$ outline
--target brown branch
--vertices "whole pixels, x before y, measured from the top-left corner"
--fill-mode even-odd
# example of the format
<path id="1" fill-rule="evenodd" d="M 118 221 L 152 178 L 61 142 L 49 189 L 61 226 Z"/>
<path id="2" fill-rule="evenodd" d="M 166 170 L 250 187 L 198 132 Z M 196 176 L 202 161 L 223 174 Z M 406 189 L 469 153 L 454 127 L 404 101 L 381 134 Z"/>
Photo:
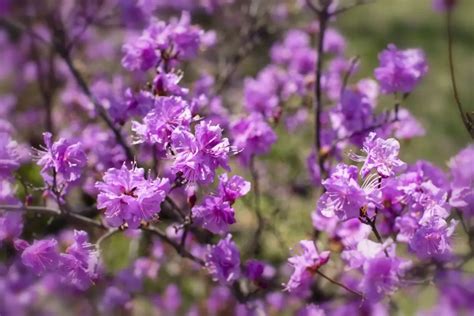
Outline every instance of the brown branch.
<path id="1" fill-rule="evenodd" d="M 354 71 L 356 66 L 357 65 L 360 58 L 359 56 L 356 56 L 351 59 L 351 60 L 349 68 L 344 75 L 343 80 L 343 84 L 341 85 L 340 94 L 340 98 L 342 98 L 342 96 L 347 87 L 349 80 L 349 79 L 351 75 Z"/>
<path id="2" fill-rule="evenodd" d="M 97 98 L 93 95 L 83 77 L 74 64 L 70 55 L 70 51 L 62 47 L 55 46 L 59 54 L 66 63 L 76 82 L 82 91 L 90 100 L 93 104 L 98 114 L 103 120 L 106 124 L 111 130 L 115 136 L 117 142 L 123 149 L 129 161 L 134 161 L 134 155 L 131 149 L 128 145 L 119 128 L 117 128 L 102 105 Z"/>
<path id="3" fill-rule="evenodd" d="M 261 17 L 258 16 L 258 12 L 260 1 L 252 0 L 248 7 L 247 14 L 250 25 L 250 27 L 242 29 L 239 41 L 239 47 L 233 55 L 227 58 L 223 69 L 220 69 L 216 79 L 215 90 L 215 94 L 220 94 L 229 83 L 232 77 L 237 70 L 240 64 L 244 61 L 260 42 L 262 38 L 264 38 L 269 34 L 269 30 L 265 20 Z"/>
<path id="4" fill-rule="evenodd" d="M 110 229 L 101 222 L 72 212 L 64 213 L 59 210 L 45 207 L 37 206 L 8 205 L 7 205 L 0 205 L 0 210 L 13 211 L 24 211 L 43 214 L 58 217 L 64 217 L 74 219 L 79 223 L 101 229 L 107 231 L 105 235 L 111 235 L 116 233 L 116 229 Z M 172 247 L 180 256 L 191 260 L 204 267 L 205 261 L 195 256 L 185 249 L 181 249 L 180 245 L 168 237 L 165 232 L 161 231 L 159 228 L 150 226 L 144 226 L 139 229 L 145 232 L 158 236 L 163 241 Z"/>
<path id="5" fill-rule="evenodd" d="M 453 48 L 452 20 L 452 10 L 448 10 L 446 14 L 446 27 L 447 31 L 448 53 L 449 65 L 451 82 L 452 86 L 453 96 L 458 108 L 461 118 L 466 129 L 472 138 L 474 139 L 474 123 L 468 114 L 464 111 L 463 106 L 460 99 L 456 81 L 454 65 Z"/>
<path id="6" fill-rule="evenodd" d="M 315 99 L 314 103 L 315 117 L 315 150 L 320 170 L 322 176 L 324 173 L 324 159 L 321 153 L 321 127 L 322 101 L 322 70 L 324 58 L 324 42 L 327 25 L 330 19 L 329 8 L 331 1 L 326 1 L 320 11 L 316 11 L 319 21 L 319 34 L 317 46 L 317 59 L 315 85 Z"/>
<path id="7" fill-rule="evenodd" d="M 318 270 L 317 269 L 316 273 L 330 282 L 344 289 L 349 292 L 358 296 L 362 298 L 364 298 L 364 295 L 361 293 L 352 289 L 345 285 L 335 280 Z"/>
<path id="8" fill-rule="evenodd" d="M 259 177 L 258 172 L 255 165 L 255 155 L 251 159 L 249 167 L 251 173 L 252 179 L 252 183 L 254 194 L 254 203 L 253 207 L 255 211 L 257 218 L 257 228 L 254 235 L 252 242 L 252 254 L 256 255 L 260 252 L 261 248 L 261 237 L 264 230 L 265 225 L 265 221 L 261 211 L 261 207 L 260 196 L 261 195 L 259 181 Z"/>

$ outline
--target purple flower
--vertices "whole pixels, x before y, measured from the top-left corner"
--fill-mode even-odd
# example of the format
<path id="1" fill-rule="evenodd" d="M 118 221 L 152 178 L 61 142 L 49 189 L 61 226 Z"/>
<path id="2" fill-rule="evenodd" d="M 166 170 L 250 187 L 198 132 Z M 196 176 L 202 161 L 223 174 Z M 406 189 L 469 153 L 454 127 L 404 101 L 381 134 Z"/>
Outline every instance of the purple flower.
<path id="1" fill-rule="evenodd" d="M 330 28 L 326 30 L 323 47 L 325 52 L 340 55 L 344 53 L 346 46 L 346 44 L 344 38 L 337 30 Z"/>
<path id="2" fill-rule="evenodd" d="M 392 294 L 397 288 L 400 282 L 400 278 L 403 274 L 406 266 L 403 262 L 396 258 L 378 257 L 366 261 L 363 268 L 364 276 L 361 285 L 362 290 L 366 299 L 372 302 L 376 302 L 382 299 L 386 295 Z"/>
<path id="3" fill-rule="evenodd" d="M 56 184 L 61 186 L 65 186 L 70 183 L 73 183 L 81 177 L 83 169 L 86 166 L 87 158 L 80 143 L 76 143 L 72 144 L 64 138 L 60 138 L 57 142 L 52 143 L 52 134 L 47 132 L 48 133 L 43 133 L 44 141 L 46 146 L 43 151 L 38 151 L 37 163 L 41 168 L 41 174 L 44 180 L 50 185 Z"/>
<path id="4" fill-rule="evenodd" d="M 155 45 L 153 39 L 146 35 L 143 35 L 133 41 L 131 41 L 123 46 L 123 50 L 124 56 L 122 60 L 122 65 L 127 69 L 133 71 L 135 70 L 146 71 L 156 66 L 159 60 L 159 57 L 156 52 Z"/>
<path id="5" fill-rule="evenodd" d="M 234 209 L 231 207 L 229 202 L 224 200 L 221 197 L 207 196 L 201 204 L 192 208 L 192 216 L 195 223 L 216 234 L 222 234 L 228 232 L 229 225 L 236 223 Z"/>
<path id="6" fill-rule="evenodd" d="M 100 102 L 107 110 L 114 122 L 124 125 L 130 117 L 138 115 L 145 115 L 152 106 L 153 95 L 149 92 L 141 91 L 135 94 L 130 88 L 126 88 L 124 80 L 120 77 L 116 77 L 111 82 L 103 80 L 97 80 L 91 88 L 93 94 L 97 97 Z"/>
<path id="7" fill-rule="evenodd" d="M 35 273 L 39 275 L 46 273 L 44 272 L 54 271 L 57 267 L 59 263 L 60 257 L 57 246 L 57 241 L 53 239 L 46 239 L 42 240 L 36 240 L 30 245 L 25 244 L 26 248 L 22 251 L 21 257 L 22 263 L 29 268 Z"/>
<path id="8" fill-rule="evenodd" d="M 248 260 L 245 266 L 245 274 L 247 278 L 253 281 L 259 281 L 263 274 L 265 269 L 265 264 L 262 262 L 258 260 L 250 259 L 252 260 Z"/>
<path id="9" fill-rule="evenodd" d="M 21 212 L 7 212 L 0 216 L 0 242 L 6 240 L 12 240 L 18 238 L 21 234 L 23 230 L 23 217 Z"/>
<path id="10" fill-rule="evenodd" d="M 174 173 L 182 172 L 184 178 L 192 182 L 198 182 L 206 184 L 212 182 L 215 175 L 215 170 L 220 166 L 229 171 L 228 163 L 228 159 L 230 148 L 228 139 L 222 137 L 222 130 L 219 126 L 206 122 L 202 122 L 195 127 L 195 135 L 188 131 L 182 128 L 175 129 L 171 136 L 173 150 L 175 154 L 175 161 L 171 168 Z"/>
<path id="11" fill-rule="evenodd" d="M 395 131 L 394 134 L 396 138 L 401 139 L 410 139 L 416 137 L 424 136 L 426 132 L 424 128 L 418 120 L 414 117 L 412 115 L 408 110 L 404 108 L 400 108 L 398 112 L 398 121 L 392 123 L 392 126 Z"/>
<path id="12" fill-rule="evenodd" d="M 142 124 L 136 121 L 132 122 L 132 129 L 136 135 L 136 143 L 141 143 L 145 142 L 151 144 L 156 144 L 160 152 L 166 152 L 170 144 L 172 132 L 179 127 L 189 128 L 192 116 L 189 105 L 185 100 L 178 97 L 160 97 L 154 102 L 154 107 L 145 117 Z"/>
<path id="13" fill-rule="evenodd" d="M 219 176 L 218 194 L 223 200 L 232 204 L 239 198 L 245 195 L 250 191 L 251 187 L 251 183 L 247 181 L 243 178 L 237 175 L 232 176 L 229 180 L 227 173 L 225 173 Z"/>
<path id="14" fill-rule="evenodd" d="M 444 12 L 449 11 L 453 9 L 457 2 L 457 0 L 433 0 L 432 2 L 432 6 L 434 10 L 440 12 Z"/>
<path id="15" fill-rule="evenodd" d="M 61 276 L 62 282 L 73 285 L 75 287 L 83 291 L 90 287 L 98 277 L 98 266 L 99 260 L 97 251 L 95 245 L 89 243 L 89 239 L 88 234 L 84 231 L 80 231 L 74 230 L 74 243 L 66 249 L 66 253 L 60 255 L 59 269 Z"/>
<path id="16" fill-rule="evenodd" d="M 340 222 L 339 226 L 336 231 L 337 237 L 346 248 L 355 246 L 361 240 L 367 239 L 371 232 L 370 226 L 364 224 L 357 218 L 353 218 L 343 222 Z"/>
<path id="17" fill-rule="evenodd" d="M 166 288 L 162 296 L 156 298 L 154 303 L 161 311 L 165 311 L 171 315 L 175 315 L 181 306 L 182 302 L 182 299 L 180 290 L 176 284 L 169 284 Z"/>
<path id="18" fill-rule="evenodd" d="M 4 132 L 0 132 L 0 176 L 7 178 L 11 177 L 11 172 L 19 167 L 18 155 L 16 150 L 17 148 L 17 143 L 11 139 L 10 135 Z"/>
<path id="19" fill-rule="evenodd" d="M 171 19 L 168 24 L 161 21 L 153 20 L 147 29 L 137 38 L 130 39 L 123 47 L 123 52 L 122 65 L 129 70 L 136 70 L 145 71 L 161 64 L 166 72 L 168 67 L 178 61 L 187 60 L 194 57 L 201 47 L 209 46 L 213 44 L 213 33 L 210 32 L 206 33 L 198 27 L 190 25 L 190 16 L 188 12 L 183 12 L 180 19 Z"/>
<path id="20" fill-rule="evenodd" d="M 122 147 L 117 143 L 113 133 L 109 130 L 103 128 L 96 124 L 90 124 L 81 130 L 81 142 L 85 152 L 86 152 L 88 159 L 88 165 L 98 172 L 104 172 L 108 169 L 114 167 L 120 167 L 126 159 L 126 156 Z"/>
<path id="21" fill-rule="evenodd" d="M 220 240 L 218 244 L 210 247 L 206 259 L 206 266 L 209 272 L 212 276 L 214 281 L 218 281 L 224 284 L 229 284 L 236 280 L 240 274 L 240 253 L 235 243 L 231 240 L 232 237 L 229 233 L 226 238 Z"/>
<path id="22" fill-rule="evenodd" d="M 392 255 L 395 253 L 395 249 L 393 243 L 391 239 L 386 240 L 384 244 L 377 243 L 368 239 L 363 239 L 358 241 L 357 245 L 343 251 L 340 257 L 347 263 L 347 268 L 352 269 L 356 269 L 362 267 L 366 261 L 376 258 L 385 257 L 384 250 L 390 255 Z"/>
<path id="23" fill-rule="evenodd" d="M 392 176 L 405 165 L 398 157 L 400 146 L 398 141 L 392 138 L 387 139 L 383 139 L 376 136 L 377 133 L 371 132 L 365 140 L 363 146 L 362 150 L 366 153 L 365 157 L 354 155 L 351 157 L 356 161 L 363 161 L 364 164 L 360 171 L 364 179 L 374 168 L 378 174 L 384 177 L 388 177 Z"/>
<path id="24" fill-rule="evenodd" d="M 394 44 L 390 44 L 386 50 L 379 54 L 379 59 L 380 65 L 374 72 L 376 78 L 380 83 L 382 92 L 387 94 L 399 92 L 402 93 L 410 93 L 426 74 L 428 70 L 428 67 L 424 53 L 421 49 L 414 49 L 398 50 Z"/>
<path id="25" fill-rule="evenodd" d="M 359 217 L 361 207 L 366 206 L 369 201 L 367 196 L 370 191 L 367 193 L 361 188 L 357 182 L 357 167 L 343 164 L 339 164 L 329 178 L 321 182 L 327 191 L 319 198 L 317 209 L 323 216 L 328 217 L 336 216 L 342 220 Z"/>
<path id="26" fill-rule="evenodd" d="M 289 30 L 286 34 L 283 42 L 277 44 L 272 47 L 271 52 L 271 57 L 273 62 L 278 63 L 287 63 L 291 61 L 293 54 L 296 50 L 308 48 L 310 45 L 310 38 L 308 34 L 302 31 L 298 30 Z"/>
<path id="27" fill-rule="evenodd" d="M 397 217 L 395 220 L 395 227 L 398 231 L 397 237 L 397 241 L 402 242 L 408 243 L 412 238 L 416 231 L 419 229 L 420 225 L 417 218 L 416 218 L 410 214 L 405 214 L 405 215 Z"/>
<path id="28" fill-rule="evenodd" d="M 232 294 L 228 286 L 217 286 L 212 288 L 209 295 L 207 299 L 207 303 L 206 305 L 207 309 L 211 315 L 217 315 L 221 311 L 225 309 L 231 301 L 232 297 Z"/>
<path id="29" fill-rule="evenodd" d="M 441 260 L 447 259 L 451 254 L 451 248 L 449 238 L 454 232 L 457 222 L 453 220 L 449 226 L 445 220 L 439 217 L 433 217 L 430 221 L 418 228 L 409 243 L 411 251 L 412 249 L 418 257 L 425 260 L 431 258 Z"/>
<path id="30" fill-rule="evenodd" d="M 121 309 L 127 310 L 131 309 L 131 295 L 125 291 L 115 286 L 107 287 L 103 296 L 100 303 L 100 310 L 103 312 L 108 312 L 112 311 L 123 310 Z"/>
<path id="31" fill-rule="evenodd" d="M 297 312 L 296 316 L 326 316 L 326 314 L 324 310 L 320 307 L 314 304 L 310 304 L 301 309 Z"/>
<path id="32" fill-rule="evenodd" d="M 278 138 L 271 127 L 266 123 L 261 115 L 254 113 L 251 115 L 241 119 L 234 123 L 231 128 L 232 130 L 233 144 L 237 149 L 241 151 L 239 155 L 240 160 L 244 166 L 249 165 L 250 161 L 253 156 L 267 153 Z"/>
<path id="33" fill-rule="evenodd" d="M 341 255 L 342 259 L 346 262 L 349 269 L 353 269 L 362 268 L 363 274 L 363 278 L 359 284 L 366 298 L 372 303 L 380 300 L 386 295 L 393 293 L 397 288 L 400 282 L 400 278 L 412 262 L 403 260 L 395 256 L 395 246 L 391 239 L 386 240 L 384 244 L 377 243 L 363 238 L 357 245 L 356 249 L 347 250 L 343 251 Z"/>
<path id="34" fill-rule="evenodd" d="M 306 165 L 309 172 L 309 176 L 312 184 L 315 186 L 320 186 L 321 184 L 321 174 L 320 169 L 315 152 L 316 151 L 312 151 L 306 160 Z"/>
<path id="35" fill-rule="evenodd" d="M 474 161 L 474 145 L 469 145 L 469 146 L 460 151 L 455 157 L 451 158 L 448 164 L 450 168 L 452 177 L 451 186 L 451 196 L 449 202 L 451 206 L 459 208 L 465 213 L 470 216 L 474 216 L 474 167 L 473 169 Z"/>
<path id="36" fill-rule="evenodd" d="M 289 264 L 293 267 L 294 270 L 288 282 L 285 286 L 285 290 L 292 292 L 309 283 L 313 276 L 320 267 L 328 262 L 329 258 L 329 251 L 324 251 L 319 253 L 313 241 L 309 240 L 301 240 L 299 244 L 301 252 L 288 259 Z"/>
<path id="37" fill-rule="evenodd" d="M 179 85 L 179 81 L 180 83 L 182 77 L 174 73 L 158 73 L 153 80 L 153 88 L 155 95 L 162 96 L 177 96 L 184 97 L 189 93 L 188 89 L 183 88 Z"/>
<path id="38" fill-rule="evenodd" d="M 340 102 L 336 109 L 330 113 L 331 124 L 337 129 L 338 136 L 341 138 L 348 137 L 356 132 L 356 136 L 351 136 L 350 140 L 357 145 L 361 144 L 367 133 L 359 133 L 373 123 L 373 108 L 371 99 L 367 95 L 360 91 L 354 91 L 346 88 L 341 97 Z"/>
<path id="39" fill-rule="evenodd" d="M 268 119 L 273 119 L 277 117 L 279 113 L 279 99 L 277 94 L 278 84 L 274 75 L 270 70 L 272 68 L 268 68 L 268 70 L 261 71 L 256 79 L 248 78 L 244 80 L 244 91 L 245 109 L 250 113 L 256 112 L 262 114 Z"/>
<path id="40" fill-rule="evenodd" d="M 103 177 L 103 182 L 97 182 L 96 187 L 100 192 L 97 199 L 97 207 L 100 209 L 105 209 L 105 217 L 109 225 L 113 227 L 117 227 L 126 223 L 131 228 L 138 228 L 143 220 L 147 221 L 153 219 L 160 211 L 160 205 L 164 200 L 170 188 L 169 179 L 145 179 L 144 174 L 144 169 L 133 167 L 129 170 L 124 164 L 121 169 L 110 168 Z"/>

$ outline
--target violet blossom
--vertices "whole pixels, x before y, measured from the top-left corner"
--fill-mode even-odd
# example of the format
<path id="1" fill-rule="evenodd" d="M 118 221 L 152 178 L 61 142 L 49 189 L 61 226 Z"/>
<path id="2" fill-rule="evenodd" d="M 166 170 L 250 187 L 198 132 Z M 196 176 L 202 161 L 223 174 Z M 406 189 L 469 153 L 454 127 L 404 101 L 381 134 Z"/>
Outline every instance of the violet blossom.
<path id="1" fill-rule="evenodd" d="M 144 169 L 134 166 L 129 170 L 124 164 L 120 169 L 110 168 L 104 175 L 103 182 L 97 182 L 96 187 L 100 192 L 97 198 L 97 207 L 100 209 L 105 209 L 105 218 L 108 224 L 113 227 L 118 227 L 127 223 L 130 228 L 138 228 L 142 221 L 148 221 L 153 219 L 160 211 L 160 205 L 164 200 L 170 188 L 170 184 L 168 179 L 145 179 Z"/>

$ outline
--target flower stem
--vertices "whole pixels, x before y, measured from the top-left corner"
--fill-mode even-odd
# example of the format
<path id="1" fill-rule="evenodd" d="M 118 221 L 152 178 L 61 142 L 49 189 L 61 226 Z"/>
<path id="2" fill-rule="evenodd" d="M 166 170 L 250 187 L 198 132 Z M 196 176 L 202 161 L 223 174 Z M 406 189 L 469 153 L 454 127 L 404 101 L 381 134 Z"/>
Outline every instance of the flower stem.
<path id="1" fill-rule="evenodd" d="M 362 298 L 364 298 L 364 295 L 361 293 L 352 289 L 345 285 L 335 280 L 318 270 L 317 269 L 316 273 L 330 282 L 344 289 L 349 292 L 358 296 Z"/>

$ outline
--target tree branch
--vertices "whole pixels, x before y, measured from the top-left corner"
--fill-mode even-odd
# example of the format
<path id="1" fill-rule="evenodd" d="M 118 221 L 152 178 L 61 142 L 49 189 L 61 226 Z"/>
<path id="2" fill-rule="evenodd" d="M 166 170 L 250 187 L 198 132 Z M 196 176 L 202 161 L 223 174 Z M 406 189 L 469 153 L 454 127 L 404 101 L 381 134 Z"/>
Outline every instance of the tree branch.
<path id="1" fill-rule="evenodd" d="M 466 112 L 464 112 L 463 106 L 460 99 L 457 87 L 454 65 L 453 48 L 452 22 L 452 10 L 448 10 L 446 14 L 446 26 L 447 32 L 448 50 L 448 54 L 450 74 L 451 81 L 454 100 L 457 105 L 460 115 L 464 125 L 473 140 L 474 138 L 474 123 Z"/>

